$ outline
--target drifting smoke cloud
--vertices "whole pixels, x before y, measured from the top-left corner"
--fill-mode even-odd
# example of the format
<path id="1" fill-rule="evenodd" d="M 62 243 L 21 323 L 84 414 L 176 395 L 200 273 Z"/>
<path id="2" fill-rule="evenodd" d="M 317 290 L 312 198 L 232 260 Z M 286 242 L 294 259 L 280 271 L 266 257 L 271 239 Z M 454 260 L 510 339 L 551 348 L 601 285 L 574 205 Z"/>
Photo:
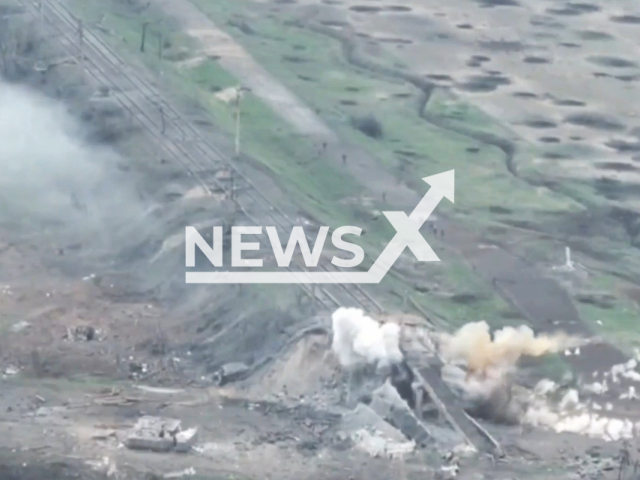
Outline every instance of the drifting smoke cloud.
<path id="1" fill-rule="evenodd" d="M 490 370 L 510 370 L 514 368 L 521 357 L 538 357 L 555 353 L 584 344 L 584 340 L 576 337 L 572 337 L 560 332 L 551 335 L 543 334 L 536 336 L 532 329 L 526 326 L 521 326 L 516 328 L 508 326 L 495 332 L 492 338 L 489 326 L 485 321 L 466 323 L 454 334 L 443 334 L 440 338 L 440 354 L 445 361 L 452 363 L 458 363 L 463 362 L 467 367 L 469 374 L 486 377 Z"/>
<path id="2" fill-rule="evenodd" d="M 79 140 L 83 133 L 82 125 L 71 117 L 62 105 L 27 89 L 0 82 L 0 213 L 0 222 L 11 227 L 12 233 L 38 235 L 49 234 L 64 235 L 69 242 L 91 238 L 94 245 L 104 242 L 115 227 L 141 213 L 142 206 L 131 184 L 131 178 L 116 168 L 119 156 L 108 148 L 85 144 Z"/>
<path id="3" fill-rule="evenodd" d="M 115 151 L 118 141 L 141 148 L 145 141 L 144 137 L 135 138 L 137 131 L 113 98 L 100 96 L 85 99 L 91 88 L 79 93 L 73 104 L 82 108 L 82 121 L 69 113 L 65 105 L 30 89 L 0 81 L 0 224 L 3 242 L 24 241 L 41 246 L 47 262 L 74 276 L 83 276 L 93 273 L 115 285 L 120 295 L 152 297 L 184 309 L 184 314 L 197 318 L 204 317 L 230 293 L 222 287 L 214 295 L 206 285 L 199 288 L 184 284 L 184 225 L 200 225 L 204 229 L 226 224 L 229 216 L 237 217 L 232 207 L 213 198 L 203 198 L 193 189 L 195 182 L 178 166 L 156 166 L 157 156 L 147 162 L 134 160 L 127 162 Z M 56 255 L 56 249 L 64 250 L 64 255 Z"/>

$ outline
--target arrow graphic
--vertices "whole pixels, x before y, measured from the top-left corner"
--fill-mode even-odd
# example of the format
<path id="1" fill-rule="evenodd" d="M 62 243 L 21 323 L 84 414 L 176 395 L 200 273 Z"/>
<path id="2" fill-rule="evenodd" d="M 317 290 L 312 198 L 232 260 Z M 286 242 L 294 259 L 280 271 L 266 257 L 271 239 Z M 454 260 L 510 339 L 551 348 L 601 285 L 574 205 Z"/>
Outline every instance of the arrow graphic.
<path id="1" fill-rule="evenodd" d="M 446 198 L 453 203 L 454 199 L 455 184 L 454 169 L 443 173 L 422 178 L 431 187 L 408 217 L 405 212 L 389 211 L 383 213 L 396 230 L 396 234 L 372 266 L 367 272 L 308 272 L 304 271 L 274 272 L 186 272 L 186 283 L 211 284 L 350 284 L 379 284 L 405 249 L 409 248 L 417 259 L 422 262 L 436 262 L 440 260 L 429 244 L 420 233 L 420 229 L 442 200 Z"/>
<path id="2" fill-rule="evenodd" d="M 443 198 L 446 198 L 454 204 L 454 169 L 440 174 L 422 178 L 431 187 L 408 218 L 404 212 L 382 212 L 396 229 L 397 233 L 380 255 L 374 264 L 366 274 L 371 276 L 371 281 L 366 283 L 379 283 L 402 253 L 406 247 L 410 248 L 418 260 L 422 262 L 432 262 L 441 261 L 419 231 Z"/>

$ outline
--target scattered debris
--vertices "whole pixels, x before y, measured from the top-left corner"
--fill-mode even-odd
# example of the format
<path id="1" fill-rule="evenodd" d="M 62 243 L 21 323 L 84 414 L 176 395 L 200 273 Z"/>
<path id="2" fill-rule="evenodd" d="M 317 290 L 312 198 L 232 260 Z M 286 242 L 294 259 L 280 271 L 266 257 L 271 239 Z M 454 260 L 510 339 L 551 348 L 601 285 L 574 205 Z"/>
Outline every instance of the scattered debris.
<path id="1" fill-rule="evenodd" d="M 181 471 L 164 474 L 162 478 L 169 479 L 177 478 L 181 478 L 187 476 L 194 476 L 196 475 L 196 471 L 192 466 Z"/>
<path id="2" fill-rule="evenodd" d="M 218 370 L 213 374 L 213 382 L 218 386 L 222 386 L 228 383 L 233 382 L 238 380 L 245 374 L 250 370 L 248 366 L 241 362 L 232 362 L 224 365 Z"/>
<path id="3" fill-rule="evenodd" d="M 576 471 L 580 478 L 592 479 L 594 480 L 603 478 L 605 472 L 611 472 L 618 470 L 620 462 L 616 462 L 616 460 L 612 458 L 601 458 L 600 452 L 596 450 L 592 450 L 589 454 L 579 459 L 579 463 L 575 465 Z"/>
<path id="4" fill-rule="evenodd" d="M 135 385 L 134 387 L 140 390 L 150 393 L 171 395 L 176 394 L 182 393 L 186 390 L 182 389 L 165 388 L 157 387 L 153 387 L 142 385 Z"/>
<path id="5" fill-rule="evenodd" d="M 371 433 L 365 429 L 360 429 L 353 434 L 352 438 L 357 449 L 363 451 L 373 457 L 379 457 L 396 458 L 412 452 L 416 446 L 411 442 L 398 443 L 396 442 L 391 442 L 380 436 Z"/>
<path id="6" fill-rule="evenodd" d="M 604 382 L 596 382 L 589 384 L 584 385 L 581 387 L 582 391 L 586 393 L 590 393 L 596 395 L 602 395 L 609 391 L 607 380 L 602 381 Z"/>
<path id="7" fill-rule="evenodd" d="M 98 433 L 91 436 L 91 439 L 94 440 L 105 441 L 110 439 L 111 438 L 117 438 L 116 432 L 113 430 L 107 430 L 106 432 Z"/>
<path id="8" fill-rule="evenodd" d="M 225 103 L 230 104 L 235 104 L 241 101 L 244 97 L 245 93 L 250 91 L 250 89 L 243 86 L 239 85 L 234 87 L 229 87 L 225 89 L 219 91 L 214 95 L 216 99 Z"/>
<path id="9" fill-rule="evenodd" d="M 140 402 L 141 399 L 130 397 L 119 398 L 119 393 L 115 393 L 106 397 L 95 399 L 93 403 L 104 406 L 122 406 L 135 404 Z"/>
<path id="10" fill-rule="evenodd" d="M 638 366 L 638 362 L 636 359 L 632 359 L 624 363 L 615 365 L 608 371 L 603 375 L 606 379 L 610 378 L 613 383 L 620 383 L 622 379 L 630 380 L 636 382 L 640 382 L 640 373 L 636 369 Z"/>
<path id="11" fill-rule="evenodd" d="M 97 461 L 87 461 L 86 463 L 94 469 L 103 473 L 108 477 L 112 477 L 116 476 L 117 472 L 116 464 L 109 459 L 110 458 L 105 456 L 101 460 Z"/>
<path id="12" fill-rule="evenodd" d="M 460 443 L 461 439 L 456 436 L 455 432 L 443 429 L 433 430 L 418 419 L 412 411 L 409 406 L 399 395 L 395 388 L 388 383 L 386 383 L 374 391 L 371 406 L 373 411 L 396 427 L 408 438 L 414 441 L 419 445 L 424 446 L 435 443 L 453 446 Z"/>
<path id="13" fill-rule="evenodd" d="M 183 195 L 183 199 L 188 200 L 192 200 L 204 198 L 209 198 L 213 196 L 213 194 L 209 188 L 203 185 L 199 185 L 189 190 Z M 219 195 L 217 200 L 221 200 L 225 197 L 223 195 Z"/>
<path id="14" fill-rule="evenodd" d="M 34 412 L 33 416 L 38 417 L 61 416 L 67 413 L 67 408 L 63 406 L 50 406 L 48 407 L 40 407 Z"/>
<path id="15" fill-rule="evenodd" d="M 559 433 L 564 432 L 574 433 L 601 439 L 607 442 L 633 438 L 640 429 L 640 421 L 635 424 L 629 419 L 614 418 L 602 416 L 589 410 L 601 411 L 602 407 L 594 403 L 590 405 L 580 402 L 577 390 L 572 389 L 567 391 L 562 397 L 559 402 L 555 403 L 545 395 L 535 393 L 544 389 L 535 389 L 528 401 L 528 407 L 522 422 L 552 430 Z M 605 406 L 605 411 L 612 411 L 613 405 L 608 402 Z M 633 389 L 629 393 L 636 394 Z"/>
<path id="16" fill-rule="evenodd" d="M 175 441 L 176 443 L 174 449 L 177 452 L 185 453 L 191 450 L 192 445 L 195 441 L 197 433 L 197 429 L 196 427 L 180 431 L 175 435 Z"/>
<path id="17" fill-rule="evenodd" d="M 410 441 L 397 429 L 388 423 L 367 405 L 360 403 L 355 409 L 344 416 L 340 424 L 341 432 L 338 437 L 346 437 L 353 441 L 356 448 L 374 457 L 389 457 L 394 458 L 414 451 L 416 442 Z"/>
<path id="18" fill-rule="evenodd" d="M 197 432 L 197 428 L 191 428 L 186 430 L 182 430 L 180 420 L 148 416 L 145 416 L 140 418 L 125 441 L 125 446 L 130 449 L 141 450 L 149 450 L 159 452 L 167 452 L 171 451 L 182 452 L 186 452 L 190 451 L 196 438 Z"/>
<path id="19" fill-rule="evenodd" d="M 29 328 L 31 325 L 29 322 L 25 321 L 21 321 L 19 322 L 18 322 L 13 325 L 12 326 L 10 330 L 14 333 L 18 333 Z"/>
<path id="20" fill-rule="evenodd" d="M 64 338 L 71 341 L 91 341 L 95 339 L 98 332 L 93 326 L 78 326 L 74 329 L 68 328 Z"/>
<path id="21" fill-rule="evenodd" d="M 628 391 L 620 395 L 620 400 L 635 400 L 640 399 L 640 397 L 636 392 L 636 390 L 634 386 L 629 386 Z"/>
<path id="22" fill-rule="evenodd" d="M 441 466 L 439 470 L 436 473 L 435 478 L 439 480 L 452 480 L 456 478 L 459 472 L 459 466 L 456 464 L 452 465 L 445 465 Z"/>
<path id="23" fill-rule="evenodd" d="M 130 378 L 137 379 L 144 375 L 148 374 L 149 370 L 148 364 L 144 363 L 140 363 L 133 361 L 130 357 L 129 368 Z"/>

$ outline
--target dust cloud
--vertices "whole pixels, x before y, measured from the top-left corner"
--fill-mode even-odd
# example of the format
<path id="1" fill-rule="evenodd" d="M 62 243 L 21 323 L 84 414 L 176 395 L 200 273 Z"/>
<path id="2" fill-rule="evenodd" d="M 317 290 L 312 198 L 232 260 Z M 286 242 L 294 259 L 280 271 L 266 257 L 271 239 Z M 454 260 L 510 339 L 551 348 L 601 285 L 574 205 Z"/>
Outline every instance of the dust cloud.
<path id="1" fill-rule="evenodd" d="M 617 418 L 602 414 L 613 407 L 610 403 L 600 404 L 594 401 L 580 401 L 578 389 L 565 389 L 548 379 L 541 379 L 531 392 L 515 384 L 518 360 L 523 357 L 539 357 L 578 347 L 587 343 L 585 339 L 561 333 L 536 335 L 528 326 L 512 327 L 508 326 L 494 332 L 492 337 L 488 323 L 481 321 L 466 324 L 453 334 L 441 334 L 439 340 L 440 355 L 446 363 L 442 370 L 443 379 L 459 391 L 470 404 L 469 409 L 481 417 L 500 422 L 526 424 L 558 432 L 569 432 L 609 441 L 635 438 L 640 432 L 640 423 L 627 418 Z M 633 360 L 625 364 L 617 366 L 604 375 L 615 379 L 617 374 L 632 377 L 638 362 Z M 628 392 L 620 396 L 620 400 L 637 398 L 634 387 L 630 387 Z M 467 368 L 466 377 L 463 369 L 455 365 L 460 363 Z M 606 393 L 606 381 L 599 393 Z"/>
<path id="2" fill-rule="evenodd" d="M 566 349 L 579 346 L 585 343 L 584 339 L 570 336 L 562 332 L 537 335 L 527 326 L 512 327 L 508 326 L 494 332 L 492 337 L 489 326 L 485 321 L 467 323 L 453 334 L 442 334 L 440 338 L 440 352 L 444 360 L 451 363 L 464 362 L 470 375 L 481 377 L 486 377 L 489 371 L 511 370 L 515 367 L 519 359 L 523 357 L 539 357 L 549 354 L 557 353 Z"/>
<path id="3" fill-rule="evenodd" d="M 445 363 L 442 371 L 443 379 L 458 392 L 468 404 L 468 410 L 483 418 L 503 423 L 519 423 L 526 419 L 527 404 L 513 395 L 518 362 L 523 357 L 538 357 L 559 352 L 586 343 L 583 339 L 560 332 L 551 335 L 545 334 L 537 335 L 527 326 L 512 327 L 508 326 L 494 332 L 492 337 L 489 325 L 484 321 L 467 323 L 453 334 L 441 333 L 438 338 L 440 356 Z M 457 365 L 466 367 L 466 375 Z"/>
<path id="4" fill-rule="evenodd" d="M 3 242 L 36 247 L 37 255 L 47 266 L 74 278 L 90 278 L 104 287 L 103 292 L 116 300 L 157 301 L 180 317 L 189 317 L 195 323 L 208 320 L 230 293 L 233 287 L 210 288 L 185 284 L 184 227 L 194 224 L 201 232 L 212 231 L 210 227 L 244 221 L 231 203 L 218 195 L 199 195 L 198 183 L 178 162 L 158 163 L 158 150 L 111 94 L 105 95 L 89 86 L 76 89 L 62 101 L 47 96 L 33 88 L 0 81 L 0 229 Z M 248 315 L 253 312 L 244 305 L 232 307 Z M 198 252 L 198 265 L 208 265 L 204 255 Z M 61 84 L 73 83 L 71 79 L 58 79 Z M 261 308 L 260 302 L 253 301 L 255 309 Z"/>

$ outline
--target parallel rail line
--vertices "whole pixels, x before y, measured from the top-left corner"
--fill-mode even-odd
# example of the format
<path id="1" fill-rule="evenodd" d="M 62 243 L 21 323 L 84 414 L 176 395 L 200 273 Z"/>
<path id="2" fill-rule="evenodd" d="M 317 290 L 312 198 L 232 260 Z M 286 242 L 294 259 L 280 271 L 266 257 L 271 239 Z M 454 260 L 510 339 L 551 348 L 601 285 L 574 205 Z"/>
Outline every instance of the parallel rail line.
<path id="1" fill-rule="evenodd" d="M 81 41 L 79 31 L 80 21 L 62 3 L 49 0 L 41 4 L 42 11 L 35 5 L 24 5 L 41 18 L 46 28 L 53 29 L 59 40 L 68 51 L 77 56 L 83 69 L 100 84 L 109 86 L 116 99 L 132 118 L 137 120 L 170 158 L 180 163 L 196 181 L 208 190 L 222 191 L 231 196 L 237 189 L 243 192 L 243 198 L 235 200 L 238 207 L 247 218 L 259 225 L 251 211 L 284 230 L 289 230 L 296 224 L 247 178 L 221 150 L 213 144 L 189 121 L 175 109 L 153 85 L 126 62 L 97 35 L 83 25 Z M 381 313 L 385 310 L 371 295 L 358 285 L 335 284 L 330 286 L 319 286 L 315 288 L 305 285 L 299 285 L 326 309 L 331 310 L 343 305 L 360 306 L 371 312 Z M 233 171 L 233 186 L 226 185 L 210 173 L 217 168 Z M 339 268 L 323 265 L 321 269 L 327 272 L 339 272 Z M 293 265 L 287 268 L 291 271 L 307 271 L 301 265 Z"/>

